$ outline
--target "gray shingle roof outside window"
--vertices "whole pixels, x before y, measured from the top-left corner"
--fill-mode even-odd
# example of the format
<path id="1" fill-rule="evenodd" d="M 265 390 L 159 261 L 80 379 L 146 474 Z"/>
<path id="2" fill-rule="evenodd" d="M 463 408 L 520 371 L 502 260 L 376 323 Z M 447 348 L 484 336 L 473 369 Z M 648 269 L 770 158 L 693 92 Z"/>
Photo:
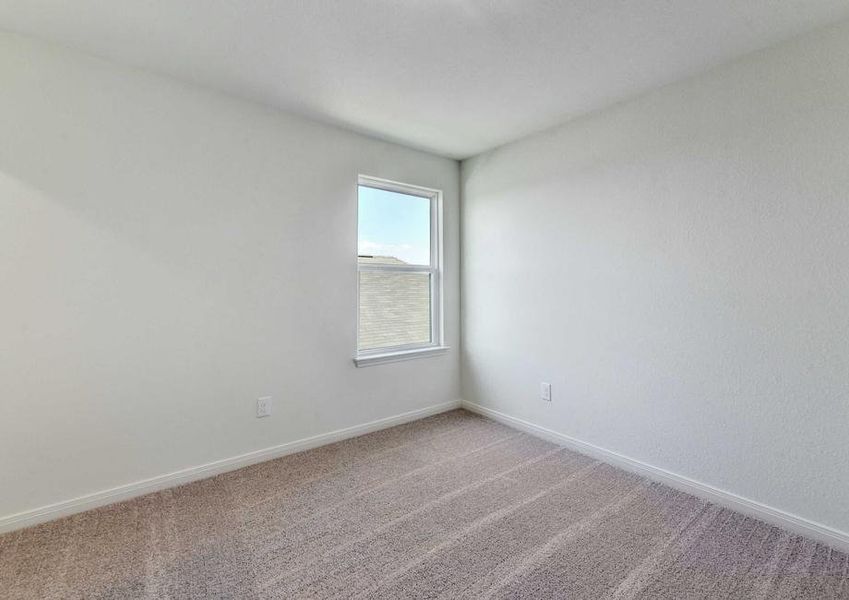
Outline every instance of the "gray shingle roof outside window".
<path id="1" fill-rule="evenodd" d="M 359 272 L 359 322 L 358 349 L 363 350 L 412 344 L 426 344 L 431 342 L 431 311 L 430 274 L 421 272 L 375 271 L 367 270 Z M 406 263 L 394 257 L 376 256 L 372 257 L 359 257 L 360 264 L 393 264 L 402 265 Z"/>

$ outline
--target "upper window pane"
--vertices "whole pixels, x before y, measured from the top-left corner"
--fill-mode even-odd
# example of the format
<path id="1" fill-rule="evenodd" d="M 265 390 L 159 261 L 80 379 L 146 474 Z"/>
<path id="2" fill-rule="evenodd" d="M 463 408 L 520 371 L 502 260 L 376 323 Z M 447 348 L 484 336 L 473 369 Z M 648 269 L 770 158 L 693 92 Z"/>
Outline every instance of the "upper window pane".
<path id="1" fill-rule="evenodd" d="M 358 253 L 362 262 L 393 264 L 430 265 L 431 255 L 431 198 L 395 192 L 359 185 L 358 238 Z"/>

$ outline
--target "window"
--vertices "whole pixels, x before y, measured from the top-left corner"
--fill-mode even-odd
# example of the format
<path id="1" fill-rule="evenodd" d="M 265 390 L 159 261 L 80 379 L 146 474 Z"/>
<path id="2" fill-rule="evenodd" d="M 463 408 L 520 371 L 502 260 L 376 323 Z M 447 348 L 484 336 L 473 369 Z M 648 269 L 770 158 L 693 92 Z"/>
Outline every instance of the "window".
<path id="1" fill-rule="evenodd" d="M 440 244 L 441 192 L 423 188 L 361 176 L 358 187 L 358 335 L 356 364 L 360 366 L 433 354 L 446 350 L 442 344 Z"/>

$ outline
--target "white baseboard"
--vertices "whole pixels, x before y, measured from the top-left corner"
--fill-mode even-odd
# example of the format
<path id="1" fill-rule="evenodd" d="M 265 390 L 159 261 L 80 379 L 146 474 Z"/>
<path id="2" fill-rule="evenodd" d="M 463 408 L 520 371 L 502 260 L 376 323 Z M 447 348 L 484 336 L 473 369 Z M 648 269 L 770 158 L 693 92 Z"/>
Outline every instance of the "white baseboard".
<path id="1" fill-rule="evenodd" d="M 458 400 L 420 409 L 311 437 L 181 470 L 109 489 L 96 492 L 72 499 L 6 516 L 0 517 L 0 533 L 12 531 L 117 502 L 180 485 L 276 458 L 314 448 L 416 420 L 460 407 L 462 403 Z"/>
<path id="2" fill-rule="evenodd" d="M 471 402 L 462 401 L 463 408 L 490 418 L 512 427 L 604 462 L 664 484 L 708 501 L 825 544 L 842 551 L 849 552 L 849 533 L 806 519 L 689 478 L 574 438 L 564 434 Z"/>

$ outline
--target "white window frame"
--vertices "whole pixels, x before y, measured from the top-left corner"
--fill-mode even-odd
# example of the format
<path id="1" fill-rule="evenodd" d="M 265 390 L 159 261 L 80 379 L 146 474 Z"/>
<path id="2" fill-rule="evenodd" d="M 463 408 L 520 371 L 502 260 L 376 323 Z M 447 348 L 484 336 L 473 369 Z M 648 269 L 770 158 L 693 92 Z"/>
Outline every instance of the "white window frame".
<path id="1" fill-rule="evenodd" d="M 442 354 L 449 349 L 444 344 L 442 290 L 443 286 L 442 237 L 442 191 L 438 190 L 364 175 L 358 176 L 357 199 L 359 208 L 359 187 L 363 186 L 393 192 L 427 198 L 430 202 L 430 266 L 425 265 L 361 264 L 357 261 L 358 276 L 357 281 L 357 342 L 354 363 L 359 367 Z M 380 271 L 425 273 L 430 274 L 431 342 L 424 344 L 409 344 L 363 350 L 359 351 L 359 297 L 359 273 L 365 271 Z"/>

